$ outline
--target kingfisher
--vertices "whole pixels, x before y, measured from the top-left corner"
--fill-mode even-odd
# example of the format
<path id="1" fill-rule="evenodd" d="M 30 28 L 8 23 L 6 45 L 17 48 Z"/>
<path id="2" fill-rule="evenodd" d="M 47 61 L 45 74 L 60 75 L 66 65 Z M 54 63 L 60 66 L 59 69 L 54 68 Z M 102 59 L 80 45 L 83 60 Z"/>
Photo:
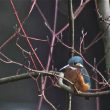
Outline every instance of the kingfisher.
<path id="1" fill-rule="evenodd" d="M 73 91 L 75 91 L 75 87 L 78 91 L 84 92 L 88 92 L 91 88 L 91 82 L 90 77 L 86 69 L 83 65 L 83 59 L 79 56 L 73 56 L 68 60 L 68 64 L 62 68 L 61 67 L 60 71 L 64 71 L 64 78 L 65 78 L 71 82 L 72 82 L 72 84 L 68 82 L 67 81 L 68 86 L 70 86 Z"/>

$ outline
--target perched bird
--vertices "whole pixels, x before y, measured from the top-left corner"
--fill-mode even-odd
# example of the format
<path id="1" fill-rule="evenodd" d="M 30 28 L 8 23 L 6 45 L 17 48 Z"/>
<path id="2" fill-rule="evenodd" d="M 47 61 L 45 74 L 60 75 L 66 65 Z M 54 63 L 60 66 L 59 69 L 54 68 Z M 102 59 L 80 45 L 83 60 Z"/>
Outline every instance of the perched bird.
<path id="1" fill-rule="evenodd" d="M 68 80 L 73 83 L 74 84 L 72 84 L 68 82 L 67 83 L 73 90 L 74 91 L 75 91 L 75 87 L 78 91 L 85 92 L 86 92 L 90 90 L 91 86 L 90 76 L 89 75 L 87 71 L 83 65 L 83 59 L 79 56 L 74 56 L 70 58 L 68 62 L 68 65 L 67 65 L 60 69 L 60 71 L 64 71 L 64 77 Z"/>

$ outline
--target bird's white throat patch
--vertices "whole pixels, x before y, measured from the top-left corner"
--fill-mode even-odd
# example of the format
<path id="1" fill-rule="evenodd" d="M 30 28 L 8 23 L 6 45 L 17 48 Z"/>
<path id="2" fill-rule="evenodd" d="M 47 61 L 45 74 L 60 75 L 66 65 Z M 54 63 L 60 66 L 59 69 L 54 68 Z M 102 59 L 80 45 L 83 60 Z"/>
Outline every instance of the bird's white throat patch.
<path id="1" fill-rule="evenodd" d="M 73 70 L 77 70 L 77 68 L 75 67 L 69 66 L 69 68 L 71 68 Z"/>
<path id="2" fill-rule="evenodd" d="M 78 63 L 75 65 L 82 67 L 84 66 L 80 63 Z"/>

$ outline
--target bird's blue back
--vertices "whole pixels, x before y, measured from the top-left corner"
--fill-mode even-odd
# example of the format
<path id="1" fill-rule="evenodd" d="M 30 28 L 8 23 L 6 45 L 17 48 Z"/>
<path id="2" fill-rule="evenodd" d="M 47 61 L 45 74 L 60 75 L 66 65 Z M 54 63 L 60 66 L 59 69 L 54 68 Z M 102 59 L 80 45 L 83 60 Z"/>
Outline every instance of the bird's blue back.
<path id="1" fill-rule="evenodd" d="M 81 73 L 83 76 L 85 83 L 88 83 L 90 86 L 91 89 L 91 82 L 90 77 L 87 71 L 84 67 L 81 67 Z"/>

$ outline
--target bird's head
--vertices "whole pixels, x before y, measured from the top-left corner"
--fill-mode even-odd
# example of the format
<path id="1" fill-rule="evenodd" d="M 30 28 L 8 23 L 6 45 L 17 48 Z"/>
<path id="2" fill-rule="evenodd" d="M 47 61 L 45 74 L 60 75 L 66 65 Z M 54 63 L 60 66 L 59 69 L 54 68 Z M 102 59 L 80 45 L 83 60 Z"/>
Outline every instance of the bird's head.
<path id="1" fill-rule="evenodd" d="M 68 64 L 66 65 L 62 68 L 59 70 L 61 71 L 65 69 L 70 66 L 73 67 L 74 66 L 78 66 L 83 67 L 83 59 L 79 56 L 73 56 L 68 60 Z"/>
<path id="2" fill-rule="evenodd" d="M 83 67 L 83 59 L 79 56 L 75 56 L 71 57 L 68 61 L 68 63 L 70 66 L 74 66 L 77 65 Z"/>

